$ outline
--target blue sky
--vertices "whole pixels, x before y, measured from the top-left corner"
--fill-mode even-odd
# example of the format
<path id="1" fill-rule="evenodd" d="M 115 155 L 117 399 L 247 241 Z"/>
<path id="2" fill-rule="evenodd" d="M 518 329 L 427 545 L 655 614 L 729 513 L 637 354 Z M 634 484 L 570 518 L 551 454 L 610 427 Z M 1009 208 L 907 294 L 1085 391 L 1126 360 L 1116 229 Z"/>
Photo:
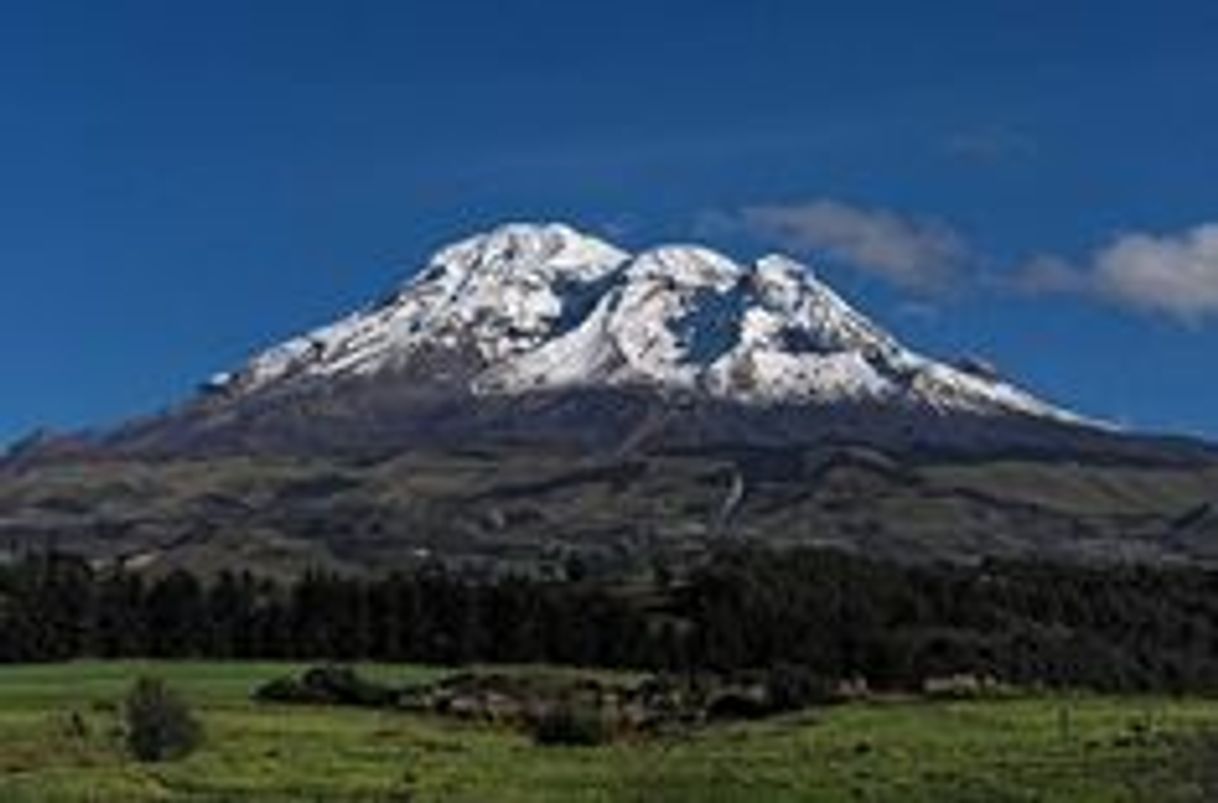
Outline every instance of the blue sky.
<path id="1" fill-rule="evenodd" d="M 1218 436 L 1218 227 L 1218 134 L 1218 5 L 1206 2 L 684 2 L 272 2 L 60 2 L 0 5 L 0 336 L 8 348 L 0 404 L 0 442 L 42 425 L 64 428 L 105 424 L 179 400 L 201 379 L 259 348 L 375 296 L 442 243 L 508 219 L 561 219 L 636 247 L 671 240 L 705 240 L 744 259 L 772 250 L 797 251 L 847 296 L 914 344 L 939 355 L 981 354 L 1036 391 L 1086 412 L 1144 427 Z"/>

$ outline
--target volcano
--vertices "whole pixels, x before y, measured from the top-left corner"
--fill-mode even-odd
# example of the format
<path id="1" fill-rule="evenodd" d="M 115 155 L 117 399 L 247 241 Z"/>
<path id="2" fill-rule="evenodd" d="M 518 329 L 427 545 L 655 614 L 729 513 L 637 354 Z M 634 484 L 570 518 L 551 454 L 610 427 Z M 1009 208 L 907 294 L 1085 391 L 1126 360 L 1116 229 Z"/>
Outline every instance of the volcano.
<path id="1" fill-rule="evenodd" d="M 388 564 L 443 555 L 490 566 L 533 569 L 573 550 L 619 568 L 658 552 L 694 553 L 721 538 L 838 546 L 918 559 L 1031 553 L 1092 559 L 1209 560 L 1211 528 L 1178 525 L 1218 499 L 1218 461 L 1207 443 L 1127 432 L 1042 399 L 978 360 L 942 361 L 909 347 L 843 300 L 809 266 L 775 254 L 744 264 L 700 245 L 663 245 L 634 254 L 564 224 L 508 224 L 442 248 L 391 293 L 336 321 L 278 344 L 205 381 L 187 402 L 101 433 L 35 438 L 13 450 L 0 471 L 0 535 L 24 544 L 54 539 L 95 555 L 165 561 Z"/>

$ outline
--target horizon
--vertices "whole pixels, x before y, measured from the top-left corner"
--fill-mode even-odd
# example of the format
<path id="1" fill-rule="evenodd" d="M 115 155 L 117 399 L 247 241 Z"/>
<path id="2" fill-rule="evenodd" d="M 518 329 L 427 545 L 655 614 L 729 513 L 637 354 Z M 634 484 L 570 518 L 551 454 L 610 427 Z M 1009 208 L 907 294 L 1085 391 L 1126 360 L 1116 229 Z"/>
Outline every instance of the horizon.
<path id="1" fill-rule="evenodd" d="M 417 10 L 389 4 L 218 4 L 191 11 L 128 1 L 109 9 L 13 10 L 0 40 L 6 105 L 0 143 L 10 158 L 1 190 L 10 222 L 0 240 L 0 256 L 10 267 L 0 303 L 0 335 L 16 345 L 0 412 L 0 443 L 7 444 L 42 426 L 61 432 L 103 426 L 162 409 L 263 348 L 346 313 L 411 275 L 436 248 L 510 220 L 558 220 L 633 251 L 665 242 L 701 243 L 739 259 L 777 251 L 810 265 L 825 282 L 913 349 L 941 358 L 983 356 L 1019 386 L 1081 413 L 1143 431 L 1218 439 L 1218 380 L 1208 375 L 1218 343 L 1218 164 L 1218 115 L 1202 101 L 1218 93 L 1218 9 L 1196 1 L 1154 14 L 1133 3 L 1010 11 L 951 1 L 926 10 L 879 2 L 829 13 L 786 2 L 745 10 L 731 3 L 672 2 L 667 16 L 640 2 L 619 3 L 610 13 L 526 1 L 504 16 L 474 1 Z"/>

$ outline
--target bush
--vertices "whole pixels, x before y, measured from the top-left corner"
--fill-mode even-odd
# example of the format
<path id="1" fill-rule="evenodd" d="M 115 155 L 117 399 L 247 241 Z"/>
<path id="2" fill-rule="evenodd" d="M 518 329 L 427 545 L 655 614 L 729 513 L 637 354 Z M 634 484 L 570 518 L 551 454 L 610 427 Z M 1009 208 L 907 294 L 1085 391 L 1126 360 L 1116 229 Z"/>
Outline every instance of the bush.
<path id="1" fill-rule="evenodd" d="M 159 679 L 144 677 L 134 683 L 124 702 L 123 711 L 125 721 L 127 746 L 133 757 L 142 762 L 157 762 L 181 758 L 192 752 L 200 743 L 202 735 L 201 726 L 187 705 Z"/>
<path id="2" fill-rule="evenodd" d="M 547 746 L 593 746 L 611 742 L 613 737 L 613 729 L 603 716 L 600 710 L 590 705 L 579 705 L 569 702 L 563 702 L 548 708 L 535 720 L 533 727 L 533 736 L 537 744 Z"/>
<path id="3" fill-rule="evenodd" d="M 796 711 L 818 705 L 824 705 L 841 702 L 841 696 L 834 684 L 818 674 L 800 666 L 781 664 L 768 671 L 765 682 L 769 696 L 771 709 L 775 713 Z"/>
<path id="4" fill-rule="evenodd" d="M 256 700 L 265 702 L 340 705 L 364 707 L 382 707 L 394 704 L 400 695 L 393 689 L 367 680 L 350 668 L 335 666 L 322 666 L 309 669 L 298 679 L 289 677 L 272 680 L 257 689 L 254 694 Z"/>

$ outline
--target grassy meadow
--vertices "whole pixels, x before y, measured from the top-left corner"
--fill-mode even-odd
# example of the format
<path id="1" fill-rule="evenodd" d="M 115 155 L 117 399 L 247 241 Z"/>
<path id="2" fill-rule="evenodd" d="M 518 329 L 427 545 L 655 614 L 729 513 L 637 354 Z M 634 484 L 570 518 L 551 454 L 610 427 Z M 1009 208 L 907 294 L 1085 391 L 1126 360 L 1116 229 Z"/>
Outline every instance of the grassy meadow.
<path id="1" fill-rule="evenodd" d="M 274 706 L 250 702 L 250 691 L 263 681 L 301 668 L 285 664 L 82 662 L 62 665 L 0 667 L 0 800 L 136 803 L 143 801 L 430 801 L 485 803 L 679 801 L 694 803 L 774 801 L 942 803 L 1180 801 L 1216 799 L 1189 747 L 1200 729 L 1218 724 L 1218 701 L 1070 696 L 968 701 L 884 700 L 856 703 L 759 722 L 706 727 L 677 736 L 644 738 L 602 747 L 536 747 L 526 735 L 502 728 L 392 712 L 338 708 Z M 182 761 L 141 766 L 125 756 L 117 731 L 116 703 L 139 674 L 160 676 L 194 705 L 206 728 L 204 747 Z M 363 666 L 368 676 L 396 682 L 432 680 L 441 671 L 415 667 Z"/>

